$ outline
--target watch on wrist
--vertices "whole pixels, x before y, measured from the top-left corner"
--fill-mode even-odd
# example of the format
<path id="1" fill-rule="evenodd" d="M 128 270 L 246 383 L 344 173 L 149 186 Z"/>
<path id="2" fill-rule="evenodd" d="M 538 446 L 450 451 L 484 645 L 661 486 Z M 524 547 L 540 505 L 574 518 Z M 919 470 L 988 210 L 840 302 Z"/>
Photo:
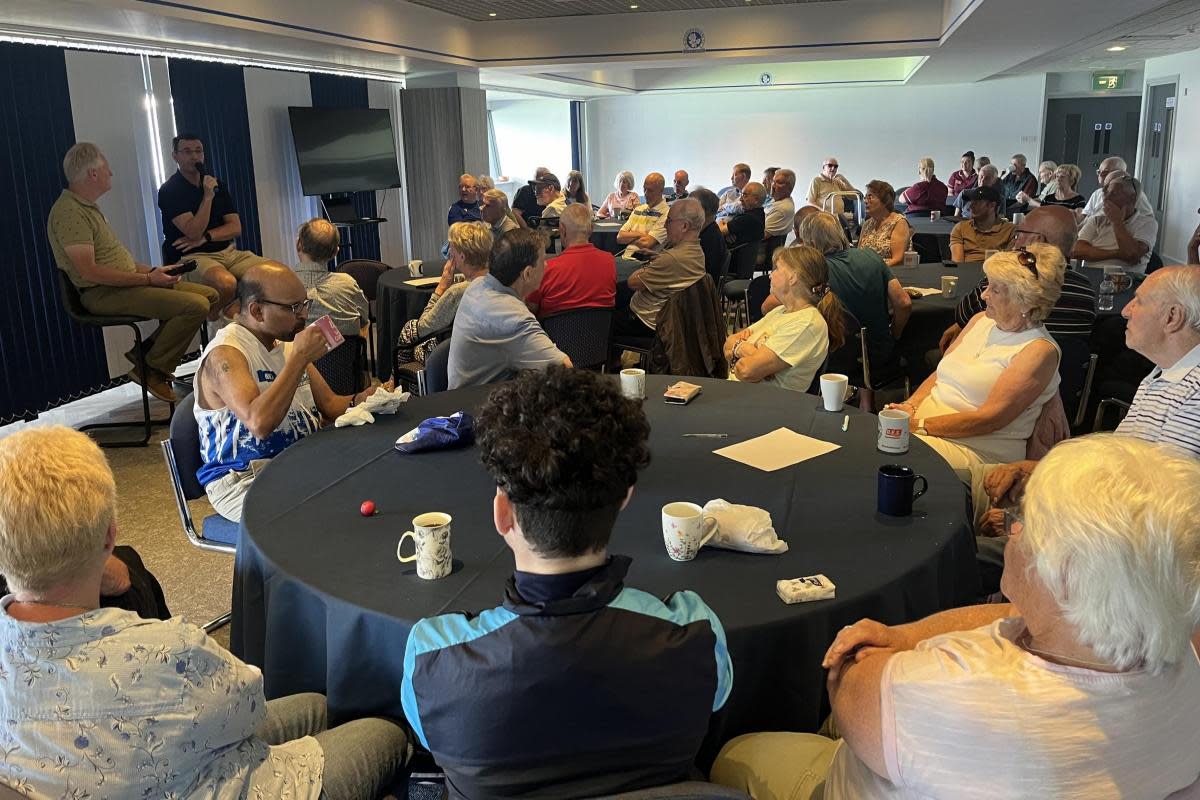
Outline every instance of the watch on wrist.
<path id="1" fill-rule="evenodd" d="M 213 240 L 212 236 L 210 232 L 206 230 L 203 235 L 204 240 L 210 244 Z"/>
<path id="2" fill-rule="evenodd" d="M 914 432 L 920 435 L 929 435 L 925 425 L 926 421 L 926 418 L 919 418 L 917 426 Z"/>

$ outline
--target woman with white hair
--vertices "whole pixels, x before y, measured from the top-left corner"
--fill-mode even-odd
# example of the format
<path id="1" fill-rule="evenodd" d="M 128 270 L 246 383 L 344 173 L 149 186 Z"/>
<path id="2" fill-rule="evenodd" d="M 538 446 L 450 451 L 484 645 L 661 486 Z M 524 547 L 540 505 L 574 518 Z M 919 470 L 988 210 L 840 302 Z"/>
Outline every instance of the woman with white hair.
<path id="1" fill-rule="evenodd" d="M 197 627 L 181 619 L 145 620 L 128 611 L 99 607 L 102 576 L 117 535 L 115 480 L 102 452 L 85 434 L 62 427 L 33 427 L 0 439 L 0 568 L 12 592 L 0 601 L 0 702 L 5 722 L 0 731 L 0 783 L 27 797 L 196 798 L 282 798 L 325 800 L 376 797 L 392 783 L 405 761 L 408 744 L 400 726 L 381 719 L 361 719 L 327 730 L 325 697 L 315 693 L 265 700 L 262 673 L 234 657 Z"/>
<path id="2" fill-rule="evenodd" d="M 828 269 L 824 255 L 812 246 L 801 245 L 775 250 L 770 278 L 771 295 L 780 303 L 752 325 L 727 338 L 723 352 L 730 365 L 729 380 L 748 382 L 766 382 L 779 388 L 802 392 L 807 391 L 831 348 L 836 349 L 844 342 L 842 303 L 830 289 Z"/>
<path id="3" fill-rule="evenodd" d="M 927 217 L 930 211 L 945 211 L 949 188 L 936 177 L 934 161 L 930 158 L 921 158 L 918 163 L 918 169 L 920 180 L 901 193 L 899 200 L 907 205 L 906 214 L 916 214 Z"/>
<path id="4" fill-rule="evenodd" d="M 632 172 L 627 170 L 618 173 L 614 182 L 614 191 L 607 196 L 597 213 L 597 218 L 607 218 L 611 216 L 619 216 L 632 212 L 640 202 L 637 192 L 633 190 L 635 180 Z"/>
<path id="5" fill-rule="evenodd" d="M 1200 667 L 1191 639 L 1200 619 L 1200 462 L 1168 446 L 1103 433 L 1061 443 L 1033 470 L 1021 505 L 1009 511 L 1010 542 L 1001 585 L 1010 602 L 950 610 L 911 624 L 888 626 L 866 618 L 840 630 L 825 657 L 833 716 L 841 741 L 803 733 L 750 734 L 728 742 L 712 767 L 712 780 L 750 792 L 757 800 L 857 800 L 861 798 L 1162 798 L 1199 787 Z"/>
<path id="6" fill-rule="evenodd" d="M 1066 262 L 1056 246 L 1037 244 L 1020 250 L 997 253 L 983 264 L 989 284 L 984 293 L 985 310 L 975 315 L 946 352 L 937 369 L 906 401 L 886 406 L 909 414 L 912 430 L 941 455 L 966 483 L 970 481 L 969 469 L 989 463 L 1007 463 L 1025 458 L 1027 444 L 1043 406 L 1058 392 L 1060 348 L 1042 324 L 1061 293 Z"/>

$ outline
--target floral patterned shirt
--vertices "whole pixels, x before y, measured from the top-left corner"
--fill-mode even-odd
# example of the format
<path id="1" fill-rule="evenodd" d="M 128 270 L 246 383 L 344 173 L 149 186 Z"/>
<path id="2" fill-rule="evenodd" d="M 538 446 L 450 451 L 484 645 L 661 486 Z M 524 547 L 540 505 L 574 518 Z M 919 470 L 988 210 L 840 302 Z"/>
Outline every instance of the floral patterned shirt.
<path id="1" fill-rule="evenodd" d="M 0 599 L 0 783 L 36 799 L 98 800 L 124 798 L 182 798 L 318 800 L 325 757 L 316 739 L 309 737 L 272 747 L 253 735 L 266 713 L 261 673 L 227 653 L 199 628 L 178 618 L 167 621 L 145 620 L 126 610 L 103 608 L 51 623 L 21 622 L 6 614 L 13 595 Z"/>

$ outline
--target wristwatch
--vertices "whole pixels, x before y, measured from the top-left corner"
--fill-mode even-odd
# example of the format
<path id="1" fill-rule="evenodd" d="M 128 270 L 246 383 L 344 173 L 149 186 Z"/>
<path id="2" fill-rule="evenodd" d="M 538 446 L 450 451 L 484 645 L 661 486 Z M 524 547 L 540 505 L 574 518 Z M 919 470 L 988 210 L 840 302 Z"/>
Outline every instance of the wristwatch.
<path id="1" fill-rule="evenodd" d="M 919 418 L 917 426 L 914 432 L 920 435 L 928 435 L 925 425 L 925 418 Z"/>
<path id="2" fill-rule="evenodd" d="M 204 240 L 210 244 L 213 240 L 210 232 L 206 230 L 203 235 Z"/>

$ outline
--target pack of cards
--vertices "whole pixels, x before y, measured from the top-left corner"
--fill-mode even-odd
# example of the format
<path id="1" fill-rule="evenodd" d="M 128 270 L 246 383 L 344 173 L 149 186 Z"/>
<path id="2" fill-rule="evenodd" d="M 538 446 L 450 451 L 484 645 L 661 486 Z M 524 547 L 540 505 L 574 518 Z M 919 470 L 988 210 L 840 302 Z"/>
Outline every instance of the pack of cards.
<path id="1" fill-rule="evenodd" d="M 777 581 L 777 593 L 781 600 L 789 604 L 814 601 L 834 598 L 836 586 L 824 574 L 793 579 Z"/>

